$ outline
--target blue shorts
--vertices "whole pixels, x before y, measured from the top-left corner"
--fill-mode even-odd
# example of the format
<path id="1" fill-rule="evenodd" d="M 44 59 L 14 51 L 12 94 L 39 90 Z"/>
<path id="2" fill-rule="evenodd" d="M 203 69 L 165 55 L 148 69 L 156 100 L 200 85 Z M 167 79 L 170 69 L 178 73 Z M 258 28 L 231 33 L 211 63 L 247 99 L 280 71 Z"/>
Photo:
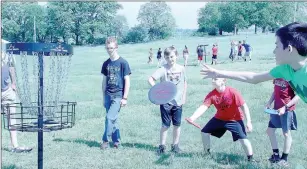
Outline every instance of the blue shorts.
<path id="1" fill-rule="evenodd" d="M 239 139 L 243 139 L 247 138 L 247 137 L 244 124 L 242 120 L 234 121 L 224 121 L 213 117 L 204 127 L 200 132 L 209 133 L 214 136 L 219 138 L 222 137 L 227 130 L 231 132 L 232 133 L 233 141 L 237 141 Z"/>
<path id="2" fill-rule="evenodd" d="M 282 128 L 283 132 L 285 133 L 289 131 L 290 130 L 297 130 L 297 122 L 296 115 L 294 111 L 287 111 L 286 113 L 281 116 L 277 115 L 270 114 L 270 120 L 268 126 L 270 128 Z"/>
<path id="3" fill-rule="evenodd" d="M 179 126 L 181 125 L 182 107 L 183 106 L 175 106 L 167 103 L 167 104 L 160 105 L 160 109 L 162 122 L 162 126 L 166 127 L 170 127 L 171 122 L 171 120 L 174 126 Z"/>

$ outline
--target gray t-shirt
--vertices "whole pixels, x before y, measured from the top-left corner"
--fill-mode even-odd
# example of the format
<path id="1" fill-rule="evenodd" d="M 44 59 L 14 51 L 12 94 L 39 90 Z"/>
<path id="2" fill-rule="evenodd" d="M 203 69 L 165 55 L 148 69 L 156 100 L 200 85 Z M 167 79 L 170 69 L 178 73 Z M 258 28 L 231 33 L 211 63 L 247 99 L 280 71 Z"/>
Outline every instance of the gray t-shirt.
<path id="1" fill-rule="evenodd" d="M 177 85 L 177 93 L 174 99 L 169 104 L 175 105 L 177 106 L 181 106 L 183 103 L 184 86 L 186 79 L 185 70 L 183 66 L 176 64 L 173 69 L 174 70 L 170 70 L 168 65 L 166 64 L 165 64 L 155 72 L 152 76 L 152 78 L 154 78 L 156 80 L 160 79 L 160 82 L 167 81 L 169 81 Z"/>

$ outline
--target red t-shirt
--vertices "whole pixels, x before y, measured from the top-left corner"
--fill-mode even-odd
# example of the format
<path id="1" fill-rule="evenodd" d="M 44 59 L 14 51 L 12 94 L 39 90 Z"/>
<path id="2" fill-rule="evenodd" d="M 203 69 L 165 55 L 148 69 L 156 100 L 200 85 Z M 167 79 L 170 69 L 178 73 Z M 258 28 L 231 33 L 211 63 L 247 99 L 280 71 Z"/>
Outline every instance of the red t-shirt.
<path id="1" fill-rule="evenodd" d="M 212 53 L 213 55 L 217 55 L 218 51 L 218 48 L 217 47 L 213 47 L 212 49 Z"/>
<path id="2" fill-rule="evenodd" d="M 238 48 L 240 52 L 241 51 L 243 50 L 243 46 L 240 44 Z"/>
<path id="3" fill-rule="evenodd" d="M 281 78 L 278 78 L 273 80 L 274 88 L 274 100 L 275 98 L 274 105 L 274 109 L 276 110 L 282 107 L 286 104 L 290 102 L 293 98 L 295 95 L 295 94 L 291 87 L 287 81 Z M 295 109 L 295 105 L 289 107 L 290 112 L 291 111 Z"/>
<path id="4" fill-rule="evenodd" d="M 243 120 L 244 118 L 243 112 L 240 108 L 245 102 L 239 92 L 233 88 L 229 87 L 226 87 L 225 91 L 221 93 L 220 93 L 215 89 L 208 94 L 205 98 L 203 104 L 207 106 L 208 107 L 213 104 L 216 108 L 217 112 L 214 117 L 218 119 L 226 121 L 239 120 Z"/>

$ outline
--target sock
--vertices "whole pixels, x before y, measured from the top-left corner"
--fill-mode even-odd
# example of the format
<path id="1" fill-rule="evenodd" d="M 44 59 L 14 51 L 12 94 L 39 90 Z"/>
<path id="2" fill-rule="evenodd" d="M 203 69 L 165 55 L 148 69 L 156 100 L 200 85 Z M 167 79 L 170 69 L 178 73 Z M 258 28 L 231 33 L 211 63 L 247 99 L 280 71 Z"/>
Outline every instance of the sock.
<path id="1" fill-rule="evenodd" d="M 286 162 L 287 160 L 288 154 L 283 153 L 281 159 L 285 160 Z"/>
<path id="2" fill-rule="evenodd" d="M 207 152 L 210 153 L 210 149 L 211 148 L 207 149 Z"/>
<path id="3" fill-rule="evenodd" d="M 279 157 L 279 149 L 273 149 L 273 154 L 275 157 Z"/>
<path id="4" fill-rule="evenodd" d="M 249 161 L 253 159 L 253 155 L 249 155 L 247 156 L 248 160 Z"/>

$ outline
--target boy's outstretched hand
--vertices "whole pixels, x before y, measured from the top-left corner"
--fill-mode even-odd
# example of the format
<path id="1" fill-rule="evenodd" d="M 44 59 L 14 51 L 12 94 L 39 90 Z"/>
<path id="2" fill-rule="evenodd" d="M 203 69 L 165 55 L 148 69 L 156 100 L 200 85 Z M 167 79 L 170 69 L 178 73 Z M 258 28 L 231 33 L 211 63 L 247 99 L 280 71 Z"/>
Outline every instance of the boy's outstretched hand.
<path id="1" fill-rule="evenodd" d="M 210 78 L 215 78 L 216 76 L 216 72 L 217 70 L 210 67 L 204 64 L 201 65 L 203 66 L 200 72 L 201 75 L 203 75 L 203 79 Z"/>
<path id="2" fill-rule="evenodd" d="M 193 120 L 190 118 L 185 118 L 185 119 L 188 123 L 193 125 L 198 128 L 201 129 L 201 126 L 195 123 L 194 120 Z"/>

